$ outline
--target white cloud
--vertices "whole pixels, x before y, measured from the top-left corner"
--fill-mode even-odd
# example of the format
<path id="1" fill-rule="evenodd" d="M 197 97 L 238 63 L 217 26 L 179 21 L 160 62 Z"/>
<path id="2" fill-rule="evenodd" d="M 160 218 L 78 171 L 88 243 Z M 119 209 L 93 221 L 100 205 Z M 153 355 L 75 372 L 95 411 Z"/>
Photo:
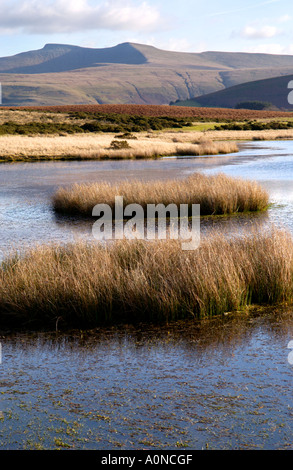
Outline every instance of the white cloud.
<path id="1" fill-rule="evenodd" d="M 252 5 L 247 5 L 239 8 L 239 7 L 228 10 L 218 12 L 214 13 L 211 13 L 207 16 L 213 17 L 218 16 L 229 15 L 235 13 L 243 12 L 247 11 L 251 9 L 256 9 L 260 7 L 280 2 L 282 0 L 267 0 L 260 3 L 256 3 Z"/>
<path id="2" fill-rule="evenodd" d="M 260 27 L 251 26 L 247 25 L 240 33 L 240 37 L 241 36 L 248 39 L 259 39 L 270 38 L 274 37 L 281 32 L 274 26 L 270 26 L 268 25 Z"/>
<path id="3" fill-rule="evenodd" d="M 38 0 L 0 0 L 0 5 L 1 11 L 6 13 L 1 15 L 0 22 L 0 32 L 11 30 L 33 34 L 68 33 L 89 30 L 114 30 L 137 31 L 150 31 L 154 30 L 163 23 L 158 8 L 150 5 L 147 1 L 136 2 L 133 0 L 126 0 L 122 2 L 117 0 L 104 0 L 95 6 L 91 5 L 89 0 L 44 0 L 41 2 Z"/>
<path id="4" fill-rule="evenodd" d="M 285 23 L 291 20 L 292 18 L 291 16 L 287 14 L 288 15 L 284 15 L 278 18 L 278 22 L 281 23 Z"/>

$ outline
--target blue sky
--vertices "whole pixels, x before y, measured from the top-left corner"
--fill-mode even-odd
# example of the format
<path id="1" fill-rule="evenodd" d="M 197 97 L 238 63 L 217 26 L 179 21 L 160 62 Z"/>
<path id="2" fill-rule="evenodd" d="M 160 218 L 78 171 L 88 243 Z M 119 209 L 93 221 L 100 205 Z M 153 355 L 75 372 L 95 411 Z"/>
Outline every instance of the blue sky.
<path id="1" fill-rule="evenodd" d="M 229 0 L 144 0 L 0 0 L 1 13 L 0 22 L 0 56 L 12 55 L 23 51 L 42 48 L 46 43 L 61 43 L 92 47 L 109 47 L 122 42 L 135 42 L 149 44 L 162 49 L 189 52 L 200 52 L 209 50 L 247 52 L 259 52 L 279 54 L 293 54 L 293 16 L 292 3 L 287 0 L 247 0 L 243 1 Z"/>

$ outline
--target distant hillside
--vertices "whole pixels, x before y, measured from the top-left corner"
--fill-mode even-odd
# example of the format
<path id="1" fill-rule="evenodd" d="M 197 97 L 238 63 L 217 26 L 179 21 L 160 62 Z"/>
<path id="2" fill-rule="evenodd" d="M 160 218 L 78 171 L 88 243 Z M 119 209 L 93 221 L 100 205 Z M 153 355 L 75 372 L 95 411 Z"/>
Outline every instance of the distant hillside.
<path id="1" fill-rule="evenodd" d="M 284 76 L 250 82 L 230 87 L 224 90 L 196 97 L 192 99 L 176 102 L 176 106 L 197 106 L 223 108 L 233 108 L 242 103 L 241 107 L 245 107 L 245 102 L 248 106 L 250 102 L 261 102 L 271 104 L 272 109 L 276 108 L 280 110 L 293 110 L 293 106 L 288 103 L 288 97 L 290 90 L 288 87 L 288 83 L 293 80 L 293 75 L 288 75 Z"/>
<path id="2" fill-rule="evenodd" d="M 43 49 L 19 54 L 12 57 L 4 58 L 0 58 L 0 72 L 22 74 L 55 73 L 74 70 L 91 67 L 104 64 L 129 64 L 136 65 L 145 63 L 147 60 L 143 54 L 129 44 L 122 44 L 111 48 L 103 49 L 98 49 L 84 48 L 76 46 L 52 44 L 47 44 Z"/>
<path id="3" fill-rule="evenodd" d="M 214 93 L 239 84 L 257 80 L 293 74 L 293 56 L 260 54 L 219 52 L 187 53 L 164 51 L 151 46 L 131 43 L 124 43 L 113 47 L 100 49 L 58 44 L 48 44 L 39 50 L 20 53 L 10 57 L 0 58 L 0 81 L 2 85 L 3 106 L 29 106 L 77 104 L 152 104 L 159 105 Z"/>

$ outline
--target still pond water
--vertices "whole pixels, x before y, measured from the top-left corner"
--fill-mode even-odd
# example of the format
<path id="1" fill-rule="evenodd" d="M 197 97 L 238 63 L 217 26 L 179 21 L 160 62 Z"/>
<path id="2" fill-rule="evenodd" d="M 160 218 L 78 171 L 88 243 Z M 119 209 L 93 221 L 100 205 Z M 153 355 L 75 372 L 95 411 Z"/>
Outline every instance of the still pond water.
<path id="1" fill-rule="evenodd" d="M 2 361 L 0 365 L 0 449 L 179 449 L 293 449 L 293 367 L 288 359 L 288 342 L 293 339 L 293 310 L 286 310 L 228 316 L 187 324 L 177 323 L 160 328 L 148 326 L 101 329 L 89 332 L 15 334 L 11 332 L 3 332 L 0 340 L 2 345 Z M 229 231 L 237 226 L 250 228 L 254 224 L 275 224 L 293 229 L 293 141 L 242 144 L 241 153 L 228 156 L 145 161 L 2 164 L 0 170 L 0 258 L 12 247 L 52 241 L 65 242 L 74 240 L 81 236 L 91 238 L 91 223 L 56 218 L 50 207 L 50 197 L 57 187 L 74 183 L 101 180 L 183 178 L 195 171 L 220 172 L 260 181 L 269 191 L 273 205 L 266 215 L 219 222 Z M 202 228 L 209 230 L 214 222 Z"/>

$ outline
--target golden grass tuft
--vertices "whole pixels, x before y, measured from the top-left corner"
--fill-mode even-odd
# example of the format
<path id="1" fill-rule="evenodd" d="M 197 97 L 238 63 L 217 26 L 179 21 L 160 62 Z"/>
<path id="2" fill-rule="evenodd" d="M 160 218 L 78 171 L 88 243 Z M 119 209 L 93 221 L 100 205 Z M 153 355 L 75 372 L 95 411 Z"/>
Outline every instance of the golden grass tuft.
<path id="1" fill-rule="evenodd" d="M 49 246 L 37 247 L 21 254 L 11 256 L 0 266 L 0 299 L 1 325 L 8 323 L 15 326 L 25 325 L 29 327 L 54 327 L 58 318 L 64 327 L 93 327 L 106 323 L 117 324 L 125 322 L 163 322 L 180 319 L 186 319 L 238 310 L 254 304 L 269 305 L 293 301 L 293 239 L 287 232 L 273 228 L 265 233 L 259 230 L 240 238 L 223 238 L 220 232 L 204 239 L 196 251 L 182 251 L 180 243 L 173 240 L 149 242 L 138 240 L 129 241 L 124 240 L 102 245 L 98 243 L 94 244 L 79 243 L 62 246 Z"/>
<path id="2" fill-rule="evenodd" d="M 201 204 L 201 215 L 215 215 L 232 214 L 238 212 L 258 211 L 267 209 L 269 198 L 268 193 L 256 182 L 232 178 L 226 175 L 222 174 L 208 176 L 204 174 L 196 173 L 191 176 L 182 180 L 157 181 L 147 182 L 138 181 L 124 182 L 114 185 L 107 183 L 76 184 L 69 188 L 59 188 L 53 197 L 52 203 L 55 211 L 68 214 L 78 214 L 84 216 L 91 216 L 93 208 L 96 204 L 106 203 L 114 209 L 115 201 L 115 196 L 123 196 L 125 205 L 133 203 L 139 204 L 145 209 L 148 204 L 176 204 L 178 208 L 180 204 L 187 204 L 191 208 L 192 204 Z"/>

